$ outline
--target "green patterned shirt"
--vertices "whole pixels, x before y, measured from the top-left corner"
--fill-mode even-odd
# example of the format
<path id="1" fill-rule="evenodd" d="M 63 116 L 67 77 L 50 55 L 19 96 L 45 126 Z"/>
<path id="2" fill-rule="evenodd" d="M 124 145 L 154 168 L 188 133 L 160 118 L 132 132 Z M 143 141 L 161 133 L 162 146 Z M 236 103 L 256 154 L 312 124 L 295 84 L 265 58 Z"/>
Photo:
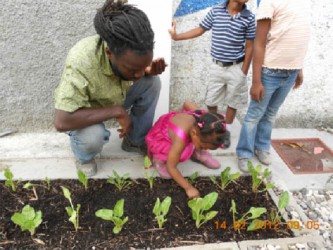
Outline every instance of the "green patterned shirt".
<path id="1" fill-rule="evenodd" d="M 108 58 L 105 52 L 106 44 L 104 41 L 97 51 L 96 50 L 99 38 L 99 35 L 89 37 L 85 38 L 80 41 L 70 50 L 66 60 L 65 68 L 61 78 L 61 80 L 55 91 L 55 108 L 61 110 L 69 112 L 73 112 L 81 108 L 92 108 L 109 107 L 115 105 L 119 105 L 123 104 L 127 92 L 133 81 L 124 81 L 114 75 Z"/>

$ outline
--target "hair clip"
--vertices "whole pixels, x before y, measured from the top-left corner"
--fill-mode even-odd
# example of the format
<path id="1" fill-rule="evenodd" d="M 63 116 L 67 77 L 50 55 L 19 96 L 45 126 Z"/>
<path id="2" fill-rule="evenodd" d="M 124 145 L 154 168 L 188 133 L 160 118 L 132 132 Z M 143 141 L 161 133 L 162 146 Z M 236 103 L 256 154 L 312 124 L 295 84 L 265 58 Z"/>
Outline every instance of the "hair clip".
<path id="1" fill-rule="evenodd" d="M 204 126 L 204 121 L 199 122 L 197 123 L 199 128 L 201 128 L 201 130 Z"/>
<path id="2" fill-rule="evenodd" d="M 218 147 L 221 148 L 225 148 L 225 146 L 226 145 L 222 144 Z"/>

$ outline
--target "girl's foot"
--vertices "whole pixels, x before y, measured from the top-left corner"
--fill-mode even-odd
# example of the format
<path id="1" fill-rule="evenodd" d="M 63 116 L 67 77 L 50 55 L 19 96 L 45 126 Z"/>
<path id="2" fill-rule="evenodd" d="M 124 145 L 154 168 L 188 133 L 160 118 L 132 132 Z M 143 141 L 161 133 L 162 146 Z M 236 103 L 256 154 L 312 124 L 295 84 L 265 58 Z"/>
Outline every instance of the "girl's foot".
<path id="1" fill-rule="evenodd" d="M 202 164 L 211 169 L 217 169 L 221 167 L 220 162 L 215 159 L 212 156 L 207 150 L 203 150 L 195 149 L 191 157 L 191 160 Z"/>
<path id="2" fill-rule="evenodd" d="M 166 163 L 167 162 L 157 159 L 158 158 L 153 158 L 152 164 L 154 168 L 155 167 L 157 171 L 161 177 L 161 178 L 166 179 L 171 179 L 170 173 L 169 175 L 167 168 Z"/>

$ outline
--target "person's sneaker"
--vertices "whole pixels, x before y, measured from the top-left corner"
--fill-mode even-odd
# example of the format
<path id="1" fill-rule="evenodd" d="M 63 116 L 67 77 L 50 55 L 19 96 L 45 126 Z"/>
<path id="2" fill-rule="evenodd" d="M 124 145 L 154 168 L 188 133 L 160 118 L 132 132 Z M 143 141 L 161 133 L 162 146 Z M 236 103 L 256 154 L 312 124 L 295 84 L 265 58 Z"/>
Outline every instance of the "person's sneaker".
<path id="1" fill-rule="evenodd" d="M 167 169 L 167 166 L 165 161 L 160 160 L 156 158 L 153 158 L 152 165 L 154 167 L 155 167 L 160 176 L 164 179 L 171 179 L 171 177 Z"/>
<path id="2" fill-rule="evenodd" d="M 147 154 L 147 147 L 146 143 L 142 144 L 143 145 L 138 145 L 134 144 L 125 136 L 122 142 L 121 147 L 124 151 L 131 152 L 135 152 L 140 154 L 144 156 L 148 155 Z"/>
<path id="3" fill-rule="evenodd" d="M 84 164 L 80 163 L 77 159 L 75 163 L 77 170 L 81 170 L 87 177 L 90 177 L 96 174 L 97 172 L 97 165 L 95 159 L 92 160 Z"/>
<path id="4" fill-rule="evenodd" d="M 191 157 L 191 160 L 202 164 L 211 169 L 217 169 L 221 167 L 220 162 L 215 159 L 212 156 L 207 150 L 203 150 L 195 149 Z"/>
<path id="5" fill-rule="evenodd" d="M 250 172 L 248 168 L 248 161 L 251 159 L 245 158 L 238 158 L 238 168 L 244 173 L 248 173 Z"/>
<path id="6" fill-rule="evenodd" d="M 270 153 L 268 151 L 256 150 L 255 149 L 255 154 L 260 162 L 265 165 L 269 165 L 271 164 Z"/>

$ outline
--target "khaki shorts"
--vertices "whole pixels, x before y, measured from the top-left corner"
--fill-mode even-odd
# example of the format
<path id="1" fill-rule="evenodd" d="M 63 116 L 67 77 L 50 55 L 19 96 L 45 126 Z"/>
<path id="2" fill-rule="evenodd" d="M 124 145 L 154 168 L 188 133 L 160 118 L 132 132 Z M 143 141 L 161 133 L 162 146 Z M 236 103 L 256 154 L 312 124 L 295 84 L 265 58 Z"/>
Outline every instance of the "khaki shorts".
<path id="1" fill-rule="evenodd" d="M 243 73 L 242 68 L 243 63 L 239 63 L 228 67 L 223 67 L 212 62 L 212 66 L 210 72 L 209 82 L 207 88 L 205 100 L 205 105 L 213 107 L 221 105 L 219 104 L 224 104 L 232 108 L 237 109 L 241 109 L 246 107 L 248 102 L 248 93 L 247 76 Z"/>

